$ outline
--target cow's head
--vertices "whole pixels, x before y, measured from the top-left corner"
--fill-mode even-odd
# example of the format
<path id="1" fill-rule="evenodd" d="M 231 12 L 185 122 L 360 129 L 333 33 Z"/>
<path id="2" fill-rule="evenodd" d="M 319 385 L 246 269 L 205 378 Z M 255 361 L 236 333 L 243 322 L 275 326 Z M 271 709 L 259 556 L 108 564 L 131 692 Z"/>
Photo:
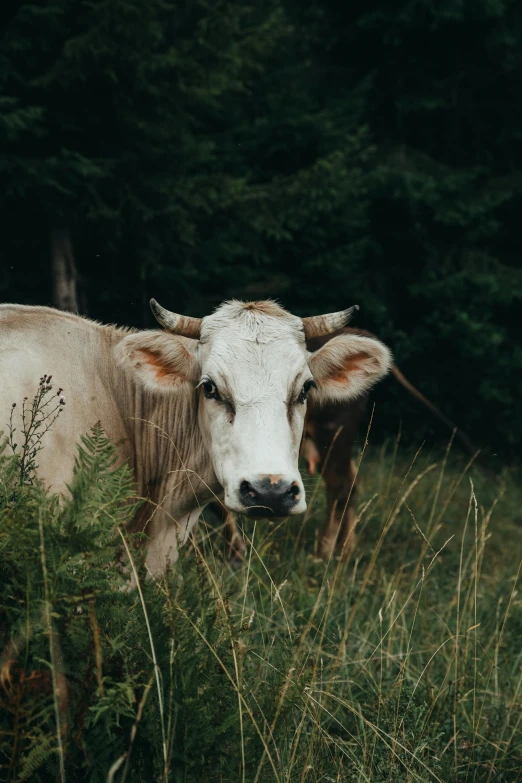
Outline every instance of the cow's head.
<path id="1" fill-rule="evenodd" d="M 381 342 L 367 337 L 344 334 L 333 338 L 313 354 L 307 351 L 305 342 L 308 338 L 337 331 L 347 323 L 356 308 L 332 314 L 302 319 L 289 313 L 277 304 L 269 301 L 247 303 L 232 301 L 224 303 L 211 315 L 199 320 L 168 312 L 151 299 L 153 314 L 169 334 L 158 332 L 139 332 L 124 338 L 122 354 L 148 388 L 174 393 L 182 386 L 191 385 L 199 397 L 199 424 L 204 443 L 210 455 L 215 473 L 224 490 L 225 505 L 232 510 L 256 516 L 284 516 L 303 512 L 306 507 L 305 494 L 298 468 L 299 450 L 308 398 L 321 401 L 347 401 L 364 393 L 387 372 L 391 364 L 391 353 Z"/>

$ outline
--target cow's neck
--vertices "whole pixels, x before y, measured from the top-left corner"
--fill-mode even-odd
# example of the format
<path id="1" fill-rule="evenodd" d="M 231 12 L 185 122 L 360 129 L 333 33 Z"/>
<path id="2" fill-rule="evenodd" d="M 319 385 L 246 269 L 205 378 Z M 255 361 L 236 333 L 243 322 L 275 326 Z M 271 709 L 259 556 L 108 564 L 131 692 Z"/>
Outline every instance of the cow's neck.
<path id="1" fill-rule="evenodd" d="M 149 525 L 152 513 L 157 527 L 161 523 L 163 527 L 182 523 L 188 514 L 194 520 L 194 513 L 205 506 L 220 489 L 212 467 L 209 455 L 203 444 L 198 423 L 197 395 L 193 389 L 185 388 L 168 395 L 151 392 L 133 383 L 126 386 L 123 416 L 131 452 L 130 457 L 134 468 L 139 496 L 149 500 L 139 511 L 132 525 L 133 529 L 143 529 Z"/>

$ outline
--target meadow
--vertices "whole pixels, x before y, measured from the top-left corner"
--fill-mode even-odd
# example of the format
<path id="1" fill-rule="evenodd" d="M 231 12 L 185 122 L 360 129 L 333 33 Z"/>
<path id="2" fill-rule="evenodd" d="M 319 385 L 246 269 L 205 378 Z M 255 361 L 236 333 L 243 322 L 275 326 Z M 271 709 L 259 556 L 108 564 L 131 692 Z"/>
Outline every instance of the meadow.
<path id="1" fill-rule="evenodd" d="M 277 300 L 301 318 L 360 305 L 354 327 L 374 333 L 393 350 L 394 362 L 423 394 L 499 462 L 491 473 L 444 441 L 446 430 L 394 379 L 384 380 L 372 394 L 380 422 L 359 440 L 358 542 L 350 559 L 318 560 L 317 543 L 326 513 L 321 477 L 305 478 L 310 509 L 302 519 L 239 520 L 247 542 L 246 557 L 238 568 L 230 566 L 220 523 L 208 512 L 168 575 L 154 582 L 146 577 L 142 535 L 126 532 L 134 507 L 132 477 L 98 427 L 79 446 L 70 499 L 51 497 L 33 478 L 46 459 L 45 432 L 60 414 L 60 391 L 48 403 L 44 375 L 38 393 L 44 416 L 32 418 L 23 441 L 12 423 L 30 402 L 18 400 L 10 422 L 0 419 L 0 558 L 0 783 L 522 783 L 522 560 L 521 397 L 522 3 L 515 0 L 396 1 L 251 0 L 141 0 L 16 2 L 0 5 L 0 212 L 2 216 L 1 301 L 52 306 L 100 321 L 151 329 L 150 296 L 187 317 L 206 317 L 225 299 Z M 21 339 L 19 372 L 53 366 L 70 340 L 28 331 Z M 74 394 L 79 356 L 60 380 Z M 92 352 L 93 379 L 102 379 L 104 363 Z M 405 441 L 395 437 L 398 421 L 404 422 Z"/>
<path id="2" fill-rule="evenodd" d="M 132 488 L 128 470 L 115 467 L 113 449 L 100 430 L 94 430 L 80 448 L 71 500 L 63 506 L 36 484 L 19 481 L 19 462 L 4 448 L 1 467 L 0 572 L 2 587 L 0 610 L 0 779 L 8 781 L 149 781 L 259 783 L 408 783 L 412 782 L 513 783 L 522 779 L 522 600 L 519 592 L 522 545 L 521 493 L 514 468 L 492 476 L 450 447 L 444 452 L 406 448 L 399 441 L 365 446 L 359 457 L 360 481 L 357 546 L 350 560 L 319 561 L 314 554 L 325 507 L 320 479 L 306 479 L 310 507 L 305 517 L 276 521 L 240 520 L 248 545 L 245 561 L 235 570 L 226 563 L 226 545 L 218 527 L 208 514 L 169 576 L 155 582 L 146 579 L 140 543 L 123 532 Z M 140 588 L 128 591 L 127 556 L 140 580 Z"/>

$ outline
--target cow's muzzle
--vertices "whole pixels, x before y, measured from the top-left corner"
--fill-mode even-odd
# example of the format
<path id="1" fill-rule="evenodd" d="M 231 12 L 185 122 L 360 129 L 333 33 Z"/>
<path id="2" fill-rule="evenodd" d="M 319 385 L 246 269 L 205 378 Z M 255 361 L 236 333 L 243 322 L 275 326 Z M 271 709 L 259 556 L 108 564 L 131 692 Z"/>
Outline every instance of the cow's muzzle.
<path id="1" fill-rule="evenodd" d="M 305 510 L 304 499 L 304 492 L 297 481 L 289 481 L 280 477 L 267 475 L 251 481 L 244 479 L 240 482 L 238 497 L 244 508 L 241 512 L 251 516 L 260 518 L 265 517 L 283 517 L 291 514 L 300 513 Z"/>

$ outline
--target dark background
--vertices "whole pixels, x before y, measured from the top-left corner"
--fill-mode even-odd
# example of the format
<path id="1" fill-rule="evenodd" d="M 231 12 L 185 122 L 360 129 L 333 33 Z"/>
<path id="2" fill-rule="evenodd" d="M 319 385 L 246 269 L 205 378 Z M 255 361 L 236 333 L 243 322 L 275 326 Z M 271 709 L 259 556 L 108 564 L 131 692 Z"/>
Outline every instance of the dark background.
<path id="1" fill-rule="evenodd" d="M 225 298 L 276 298 L 298 315 L 308 315 L 360 304 L 357 326 L 369 329 L 390 345 L 404 374 L 479 444 L 503 459 L 516 456 L 522 433 L 521 260 L 522 202 L 522 3 L 509 0 L 378 1 L 252 0 L 51 0 L 4 5 L 0 46 L 0 299 L 24 303 L 57 304 L 56 263 L 65 263 L 79 309 L 94 318 L 142 327 L 153 325 L 146 302 L 153 295 L 167 308 L 202 317 Z M 446 443 L 449 433 L 390 379 L 379 387 L 375 438 L 396 433 L 401 423 L 406 440 Z"/>

